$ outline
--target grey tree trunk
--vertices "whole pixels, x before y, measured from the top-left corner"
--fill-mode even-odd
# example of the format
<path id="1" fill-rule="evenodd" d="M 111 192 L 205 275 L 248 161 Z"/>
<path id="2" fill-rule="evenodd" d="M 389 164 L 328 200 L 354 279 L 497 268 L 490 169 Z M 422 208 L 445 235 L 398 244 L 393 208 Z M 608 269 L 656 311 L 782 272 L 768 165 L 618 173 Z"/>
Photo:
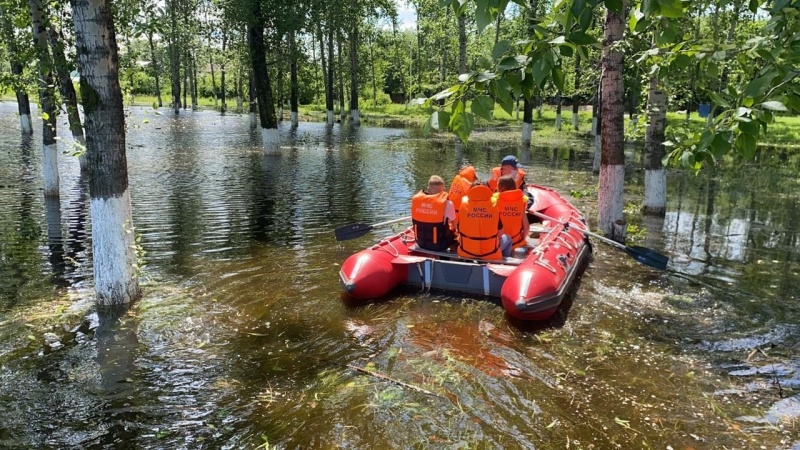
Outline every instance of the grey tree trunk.
<path id="1" fill-rule="evenodd" d="M 196 89 L 195 83 L 194 70 L 194 58 L 191 51 L 187 51 L 186 57 L 185 72 L 185 78 L 188 74 L 188 90 L 192 104 L 192 109 L 193 111 L 197 109 L 196 100 L 194 93 Z"/>
<path id="2" fill-rule="evenodd" d="M 298 88 L 298 67 L 297 63 L 298 55 L 296 47 L 296 39 L 295 30 L 291 30 L 289 35 L 290 55 L 290 99 L 291 121 L 292 126 L 298 126 L 299 103 Z"/>
<path id="3" fill-rule="evenodd" d="M 199 105 L 198 100 L 198 90 L 197 67 L 196 58 L 193 52 L 190 52 L 190 62 L 191 60 L 190 69 L 190 76 L 193 81 L 193 89 L 191 94 L 192 102 L 192 109 L 194 110 L 198 109 Z"/>
<path id="4" fill-rule="evenodd" d="M 220 64 L 220 79 L 221 87 L 220 85 L 221 101 L 221 112 L 225 113 L 227 109 L 226 96 L 226 78 L 225 59 L 225 55 L 227 44 L 227 34 L 226 29 L 224 26 L 222 29 L 222 50 L 223 56 L 222 61 Z"/>
<path id="5" fill-rule="evenodd" d="M 73 138 L 81 147 L 85 147 L 85 141 L 83 128 L 78 107 L 77 96 L 70 74 L 71 70 L 71 66 L 65 57 L 63 41 L 60 35 L 52 25 L 48 29 L 49 35 L 49 41 L 59 82 L 59 87 L 63 103 L 66 105 L 68 120 Z M 88 164 L 85 152 L 81 151 L 79 158 L 80 169 L 85 172 L 88 168 Z"/>
<path id="6" fill-rule="evenodd" d="M 530 146 L 532 138 L 533 126 L 533 102 L 527 98 L 523 98 L 523 111 L 522 134 L 521 138 L 522 146 L 526 147 Z"/>
<path id="7" fill-rule="evenodd" d="M 574 75 L 574 80 L 572 112 L 572 124 L 575 131 L 579 131 L 579 122 L 578 118 L 580 102 L 579 98 L 580 80 L 581 75 L 580 64 L 580 57 L 576 54 L 575 58 Z"/>
<path id="8" fill-rule="evenodd" d="M 0 4 L 0 25 L 2 25 L 2 38 L 6 43 L 8 49 L 10 60 L 11 72 L 15 82 L 15 90 L 18 106 L 21 130 L 23 134 L 30 135 L 32 132 L 30 107 L 30 103 L 28 95 L 20 81 L 23 73 L 23 66 L 20 60 L 19 48 L 16 44 L 13 24 L 8 18 L 6 10 Z"/>
<path id="9" fill-rule="evenodd" d="M 328 51 L 326 85 L 326 106 L 327 124 L 331 126 L 334 122 L 334 73 L 333 67 L 334 63 L 334 33 L 333 26 L 329 24 L 328 35 Z M 323 57 L 323 65 L 326 63 Z"/>
<path id="10" fill-rule="evenodd" d="M 644 210 L 645 214 L 664 215 L 666 211 L 667 190 L 666 173 L 661 161 L 666 153 L 664 147 L 666 120 L 666 96 L 660 88 L 658 77 L 651 77 L 648 98 L 648 121 L 645 144 L 645 187 Z"/>
<path id="11" fill-rule="evenodd" d="M 458 60 L 459 70 L 459 74 L 467 73 L 467 48 L 466 25 L 466 18 L 464 14 L 460 14 L 458 17 L 458 31 L 459 53 Z"/>
<path id="12" fill-rule="evenodd" d="M 337 33 L 337 48 L 338 52 L 337 55 L 339 92 L 340 122 L 344 123 L 346 115 L 345 108 L 345 94 L 343 52 L 343 38 L 341 33 Z"/>
<path id="13" fill-rule="evenodd" d="M 152 32 L 147 33 L 148 42 L 151 54 L 151 65 L 153 70 L 155 82 L 155 88 L 157 99 L 157 104 L 159 108 L 163 106 L 161 94 L 161 90 L 159 74 L 159 68 L 158 68 L 156 55 Z"/>
<path id="14" fill-rule="evenodd" d="M 125 123 L 121 91 L 118 76 L 118 54 L 110 0 L 72 0 L 78 55 L 78 65 L 81 76 L 81 93 L 87 129 L 87 154 L 89 162 L 89 183 L 91 203 L 94 278 L 97 302 L 102 305 L 121 304 L 137 299 L 141 295 L 136 268 L 136 255 L 126 156 Z"/>
<path id="15" fill-rule="evenodd" d="M 171 83 L 172 107 L 175 114 L 179 114 L 181 106 L 180 93 L 180 70 L 179 63 L 180 57 L 177 33 L 178 32 L 176 4 L 176 0 L 171 0 L 167 3 L 169 10 L 171 26 L 170 33 L 170 63 Z"/>
<path id="16" fill-rule="evenodd" d="M 616 43 L 622 39 L 624 18 L 624 13 L 619 13 L 609 10 L 607 14 L 604 33 L 602 66 L 603 74 L 601 84 L 602 100 L 601 156 L 598 199 L 598 226 L 606 235 L 611 236 L 615 221 L 624 221 L 623 210 L 624 162 L 624 97 L 623 74 L 623 56 Z"/>
<path id="17" fill-rule="evenodd" d="M 255 85 L 255 78 L 252 69 L 249 72 L 250 74 L 248 86 L 248 93 L 250 124 L 250 128 L 253 129 L 257 128 L 258 123 L 257 116 L 257 101 L 255 93 L 256 92 Z"/>
<path id="18" fill-rule="evenodd" d="M 351 118 L 354 125 L 360 125 L 359 97 L 359 79 L 358 74 L 359 70 L 358 59 L 358 46 L 359 34 L 358 21 L 354 21 L 353 28 L 350 37 L 350 50 L 351 74 L 351 85 L 350 108 Z"/>
<path id="19" fill-rule="evenodd" d="M 373 107 L 377 107 L 377 80 L 376 73 L 375 60 L 373 46 L 373 42 L 368 42 L 368 47 L 370 54 L 370 60 L 371 78 Z"/>
<path id="20" fill-rule="evenodd" d="M 262 140 L 265 153 L 271 154 L 279 152 L 279 143 L 277 133 L 277 122 L 275 112 L 275 106 L 272 94 L 266 60 L 266 49 L 264 41 L 264 22 L 260 4 L 253 3 L 253 10 L 254 25 L 248 25 L 248 41 L 250 49 L 251 64 L 253 69 L 255 90 L 258 101 L 258 106 L 261 128 Z"/>
<path id="21" fill-rule="evenodd" d="M 39 94 L 41 107 L 43 127 L 42 133 L 43 141 L 43 162 L 44 196 L 59 196 L 59 179 L 57 157 L 56 128 L 56 117 L 57 113 L 54 100 L 54 93 L 53 66 L 50 56 L 48 45 L 45 5 L 41 0 L 29 0 L 29 4 L 32 22 L 32 30 L 35 51 L 39 62 Z"/>

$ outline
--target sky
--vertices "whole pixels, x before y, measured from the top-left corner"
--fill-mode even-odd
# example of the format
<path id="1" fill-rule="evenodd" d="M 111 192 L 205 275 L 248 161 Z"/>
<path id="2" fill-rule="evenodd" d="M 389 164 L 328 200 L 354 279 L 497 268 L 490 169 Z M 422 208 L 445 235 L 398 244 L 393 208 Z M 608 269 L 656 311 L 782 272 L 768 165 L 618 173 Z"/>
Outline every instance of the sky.
<path id="1" fill-rule="evenodd" d="M 407 29 L 411 29 L 415 28 L 416 24 L 416 12 L 412 5 L 405 0 L 394 0 L 397 6 L 399 26 L 401 30 Z"/>

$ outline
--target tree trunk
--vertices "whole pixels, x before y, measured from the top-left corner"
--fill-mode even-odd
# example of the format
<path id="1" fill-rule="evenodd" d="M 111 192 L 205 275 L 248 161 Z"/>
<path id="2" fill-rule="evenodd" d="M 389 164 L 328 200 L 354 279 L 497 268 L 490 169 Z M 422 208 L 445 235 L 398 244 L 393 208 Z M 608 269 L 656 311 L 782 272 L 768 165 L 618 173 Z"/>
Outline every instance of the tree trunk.
<path id="1" fill-rule="evenodd" d="M 249 107 L 250 124 L 250 128 L 253 129 L 257 128 L 258 123 L 257 114 L 257 100 L 255 94 L 256 90 L 255 85 L 255 78 L 252 70 L 250 70 L 250 74 L 248 87 Z"/>
<path id="2" fill-rule="evenodd" d="M 560 90 L 557 94 L 556 115 L 556 127 L 557 131 L 561 131 L 562 127 L 562 98 Z"/>
<path id="3" fill-rule="evenodd" d="M 220 76 L 221 112 L 225 113 L 227 109 L 226 96 L 226 82 L 225 55 L 227 44 L 227 34 L 224 26 L 222 29 L 222 59 L 220 65 Z"/>
<path id="4" fill-rule="evenodd" d="M 20 80 L 23 73 L 23 66 L 20 60 L 20 53 L 15 41 L 15 36 L 13 24 L 8 18 L 6 12 L 0 4 L 0 25 L 2 25 L 2 39 L 6 42 L 9 54 L 11 70 L 14 82 L 14 88 L 16 95 L 18 106 L 18 111 L 20 120 L 21 132 L 26 135 L 32 134 L 32 128 L 29 98 Z"/>
<path id="5" fill-rule="evenodd" d="M 501 24 L 503 17 L 503 13 L 501 10 L 497 17 L 496 22 L 496 27 L 494 41 L 494 46 L 496 46 L 499 41 L 500 34 L 501 28 Z"/>
<path id="6" fill-rule="evenodd" d="M 163 106 L 161 94 L 161 89 L 160 85 L 159 72 L 156 55 L 152 32 L 148 31 L 147 36 L 150 50 L 151 54 L 151 65 L 153 70 L 155 82 L 155 88 L 157 99 L 157 104 L 159 108 Z"/>
<path id="7" fill-rule="evenodd" d="M 343 59 L 343 38 L 341 34 L 337 32 L 337 48 L 338 52 L 337 57 L 338 79 L 339 88 L 338 93 L 340 112 L 340 122 L 344 123 L 346 115 L 345 110 L 345 99 Z"/>
<path id="8" fill-rule="evenodd" d="M 190 69 L 189 68 L 190 62 L 188 49 L 184 55 L 183 68 L 183 108 L 185 111 L 188 107 L 187 97 L 189 90 L 189 86 L 188 82 Z"/>
<path id="9" fill-rule="evenodd" d="M 241 114 L 243 111 L 243 81 L 241 63 L 236 71 L 235 85 L 236 97 L 237 108 L 236 109 L 236 113 Z"/>
<path id="10" fill-rule="evenodd" d="M 666 211 L 667 191 L 666 172 L 662 164 L 662 160 L 665 154 L 664 146 L 666 121 L 666 96 L 660 88 L 658 78 L 655 76 L 651 78 L 648 99 L 648 121 L 645 144 L 645 187 L 644 210 L 645 214 L 664 215 Z"/>
<path id="11" fill-rule="evenodd" d="M 39 93 L 43 125 L 42 133 L 43 143 L 43 162 L 44 196 L 59 196 L 59 182 L 56 135 L 56 117 L 57 113 L 54 102 L 53 79 L 53 65 L 50 58 L 47 40 L 47 32 L 45 7 L 41 0 L 29 0 L 32 23 L 32 30 L 35 51 L 39 62 Z"/>
<path id="12" fill-rule="evenodd" d="M 188 74 L 189 88 L 190 96 L 192 104 L 192 109 L 193 111 L 197 109 L 194 93 L 196 89 L 195 83 L 194 72 L 194 58 L 191 51 L 187 51 L 186 58 L 185 73 Z"/>
<path id="13" fill-rule="evenodd" d="M 354 21 L 353 29 L 350 38 L 350 50 L 351 74 L 351 85 L 350 108 L 351 118 L 354 125 L 360 125 L 359 97 L 359 79 L 358 75 L 359 71 L 358 58 L 358 43 L 359 35 L 358 22 Z"/>
<path id="14" fill-rule="evenodd" d="M 194 54 L 190 52 L 191 62 L 191 76 L 193 80 L 192 102 L 192 109 L 196 111 L 199 107 L 198 98 L 198 88 L 197 67 L 196 58 Z"/>
<path id="15" fill-rule="evenodd" d="M 118 53 L 114 29 L 110 0 L 72 0 L 79 70 L 81 74 L 81 93 L 86 121 L 91 205 L 94 278 L 97 302 L 102 305 L 121 304 L 134 300 L 141 295 L 136 268 L 136 254 L 126 158 L 125 125 L 121 91 L 118 78 Z"/>
<path id="16" fill-rule="evenodd" d="M 294 128 L 298 126 L 299 105 L 298 90 L 298 64 L 297 66 L 298 55 L 296 47 L 296 34 L 295 30 L 291 30 L 289 35 L 290 55 L 290 98 L 291 120 L 291 124 Z"/>
<path id="17" fill-rule="evenodd" d="M 374 42 L 368 42 L 368 47 L 370 54 L 370 61 L 371 77 L 373 108 L 377 107 L 377 82 L 374 52 L 373 48 Z"/>
<path id="18" fill-rule="evenodd" d="M 81 147 L 85 147 L 85 141 L 83 128 L 78 107 L 77 96 L 70 74 L 71 68 L 64 54 L 64 46 L 59 34 L 51 24 L 49 31 L 49 40 L 54 60 L 62 100 L 66 106 L 70 128 L 73 138 Z M 85 152 L 81 152 L 79 159 L 80 169 L 85 172 L 88 168 Z"/>
<path id="19" fill-rule="evenodd" d="M 459 53 L 458 59 L 459 69 L 459 74 L 467 73 L 467 67 L 466 63 L 467 59 L 467 48 L 466 25 L 466 18 L 463 13 L 458 16 L 458 31 Z"/>
<path id="20" fill-rule="evenodd" d="M 248 33 L 251 61 L 254 77 L 254 81 L 259 113 L 264 151 L 269 154 L 273 154 L 279 152 L 279 144 L 276 118 L 268 70 L 266 63 L 266 50 L 264 40 L 264 21 L 259 3 L 254 3 L 253 8 L 255 25 L 249 26 Z"/>
<path id="21" fill-rule="evenodd" d="M 572 124 L 575 131 L 579 131 L 579 114 L 580 98 L 579 94 L 581 73 L 580 68 L 580 58 L 576 53 L 575 57 L 574 82 L 573 94 L 572 103 L 573 101 L 572 110 Z"/>
<path id="22" fill-rule="evenodd" d="M 522 146 L 526 147 L 530 146 L 532 138 L 533 126 L 533 102 L 527 98 L 523 98 L 523 112 L 522 135 Z"/>
<path id="23" fill-rule="evenodd" d="M 334 110 L 333 112 L 334 104 L 334 73 L 333 69 L 334 61 L 334 33 L 333 26 L 329 24 L 328 35 L 328 49 L 326 87 L 326 108 L 327 124 L 331 126 L 334 122 Z M 325 60 L 323 57 L 323 65 L 325 64 Z"/>
<path id="24" fill-rule="evenodd" d="M 180 57 L 177 33 L 177 21 L 176 0 L 168 1 L 171 25 L 170 36 L 170 63 L 171 83 L 172 107 L 175 114 L 179 114 L 181 106 L 180 95 L 180 72 L 179 61 Z"/>
<path id="25" fill-rule="evenodd" d="M 602 119 L 601 138 L 601 157 L 598 199 L 598 227 L 607 235 L 611 235 L 614 223 L 620 220 L 624 220 L 623 211 L 624 163 L 624 96 L 623 73 L 623 56 L 616 43 L 622 39 L 624 14 L 609 10 L 607 14 L 604 33 L 602 66 L 603 74 L 601 83 L 602 97 L 601 115 Z"/>
<path id="26" fill-rule="evenodd" d="M 276 62 L 275 67 L 276 84 L 277 90 L 276 96 L 277 102 L 277 119 L 279 123 L 283 120 L 283 110 L 285 102 L 284 91 L 285 93 L 284 84 L 284 77 L 285 73 L 283 61 L 285 60 L 282 45 L 282 36 L 275 43 Z"/>

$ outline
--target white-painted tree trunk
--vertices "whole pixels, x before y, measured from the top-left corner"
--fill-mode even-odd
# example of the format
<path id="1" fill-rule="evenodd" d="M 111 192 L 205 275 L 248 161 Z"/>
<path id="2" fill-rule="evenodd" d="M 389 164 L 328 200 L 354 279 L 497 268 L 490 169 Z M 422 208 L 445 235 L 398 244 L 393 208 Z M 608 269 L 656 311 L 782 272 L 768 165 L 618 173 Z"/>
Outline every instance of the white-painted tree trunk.
<path id="1" fill-rule="evenodd" d="M 327 110 L 326 113 L 326 118 L 327 116 L 326 123 L 329 125 L 333 125 L 334 123 L 334 111 L 332 110 Z"/>
<path id="2" fill-rule="evenodd" d="M 299 121 L 298 112 L 294 111 L 291 114 L 291 124 L 293 127 L 297 127 L 299 123 Z"/>
<path id="3" fill-rule="evenodd" d="M 59 195 L 58 151 L 57 144 L 43 145 L 43 166 L 44 188 L 44 195 L 49 196 L 55 196 Z"/>
<path id="4" fill-rule="evenodd" d="M 360 125 L 360 110 L 351 110 L 351 116 L 352 124 L 356 125 Z"/>
<path id="5" fill-rule="evenodd" d="M 537 107 L 537 117 L 540 118 L 542 117 L 543 111 L 543 103 L 539 103 L 539 104 Z"/>
<path id="6" fill-rule="evenodd" d="M 592 118 L 592 125 L 591 132 L 592 136 L 599 136 L 598 127 L 598 119 L 596 116 Z"/>
<path id="7" fill-rule="evenodd" d="M 556 116 L 556 127 L 557 131 L 561 131 L 562 129 L 562 117 L 560 111 Z"/>
<path id="8" fill-rule="evenodd" d="M 578 114 L 572 114 L 572 126 L 575 131 L 578 131 L 579 129 L 579 118 Z"/>
<path id="9" fill-rule="evenodd" d="M 140 294 L 136 269 L 136 253 L 133 249 L 135 245 L 135 238 L 133 224 L 131 223 L 132 213 L 131 200 L 128 189 L 119 197 L 91 198 L 93 257 L 95 285 L 98 296 L 98 304 L 117 304 L 121 298 L 123 303 L 128 303 L 137 298 Z M 121 223 L 123 227 L 122 233 L 118 228 Z"/>
<path id="10" fill-rule="evenodd" d="M 263 147 L 265 154 L 272 155 L 280 154 L 280 145 L 279 130 L 272 128 L 262 128 L 261 131 Z"/>
<path id="11" fill-rule="evenodd" d="M 33 133 L 32 132 L 32 124 L 30 116 L 31 115 L 23 114 L 21 115 L 20 116 L 20 124 L 22 133 L 29 134 Z"/>
<path id="12" fill-rule="evenodd" d="M 533 124 L 524 122 L 522 124 L 522 146 L 529 146 L 532 140 Z"/>
<path id="13" fill-rule="evenodd" d="M 645 170 L 645 187 L 644 210 L 651 214 L 662 215 L 666 212 L 667 193 L 667 181 L 666 170 L 662 168 L 657 170 Z"/>
<path id="14" fill-rule="evenodd" d="M 623 216 L 623 198 L 624 176 L 625 172 L 624 165 L 602 165 L 599 178 L 598 211 L 598 227 L 605 232 L 610 231 L 613 227 L 613 223 Z"/>
<path id="15" fill-rule="evenodd" d="M 250 114 L 249 112 L 250 124 L 250 129 L 254 129 L 258 127 L 258 118 L 255 112 L 251 112 Z"/>
<path id="16" fill-rule="evenodd" d="M 593 165 L 592 167 L 593 173 L 598 174 L 600 170 L 601 157 L 602 153 L 601 137 L 598 135 L 594 137 L 594 150 Z"/>

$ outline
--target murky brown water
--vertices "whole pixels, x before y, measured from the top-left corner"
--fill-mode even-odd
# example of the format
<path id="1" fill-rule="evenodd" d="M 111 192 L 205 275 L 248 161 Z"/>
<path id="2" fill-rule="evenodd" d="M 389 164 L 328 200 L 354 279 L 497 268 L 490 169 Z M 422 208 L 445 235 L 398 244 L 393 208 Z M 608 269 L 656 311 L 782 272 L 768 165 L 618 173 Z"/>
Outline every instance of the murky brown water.
<path id="1" fill-rule="evenodd" d="M 597 178 L 591 174 L 591 155 L 582 147 L 521 151 L 513 145 L 516 133 L 478 134 L 478 142 L 457 152 L 449 139 L 422 139 L 405 130 L 302 124 L 296 132 L 282 128 L 286 146 L 281 156 L 263 156 L 245 117 L 202 112 L 172 118 L 141 109 L 131 111 L 128 156 L 136 228 L 143 254 L 144 298 L 128 310 L 97 310 L 91 305 L 91 248 L 86 183 L 79 178 L 76 159 L 61 158 L 61 201 L 44 202 L 41 189 L 39 144 L 21 140 L 13 103 L 0 103 L 0 447 L 71 448 L 254 448 L 267 442 L 271 448 L 596 448 L 792 448 L 800 439 L 796 418 L 800 383 L 798 223 L 798 156 L 766 151 L 759 164 L 696 176 L 678 171 L 670 175 L 670 207 L 665 219 L 635 218 L 644 245 L 672 256 L 670 272 L 655 271 L 602 244 L 571 298 L 550 323 L 529 325 L 509 321 L 498 304 L 478 299 L 404 291 L 376 304 L 356 305 L 341 298 L 337 266 L 349 255 L 391 231 L 385 228 L 358 240 L 336 243 L 331 229 L 349 222 L 376 222 L 408 214 L 408 199 L 434 172 L 450 177 L 462 161 L 475 164 L 483 175 L 507 153 L 517 154 L 529 168 L 530 179 L 557 187 L 594 218 Z M 625 198 L 635 206 L 641 195 L 643 172 L 632 168 Z M 365 368 L 401 383 L 362 373 L 351 367 Z"/>

